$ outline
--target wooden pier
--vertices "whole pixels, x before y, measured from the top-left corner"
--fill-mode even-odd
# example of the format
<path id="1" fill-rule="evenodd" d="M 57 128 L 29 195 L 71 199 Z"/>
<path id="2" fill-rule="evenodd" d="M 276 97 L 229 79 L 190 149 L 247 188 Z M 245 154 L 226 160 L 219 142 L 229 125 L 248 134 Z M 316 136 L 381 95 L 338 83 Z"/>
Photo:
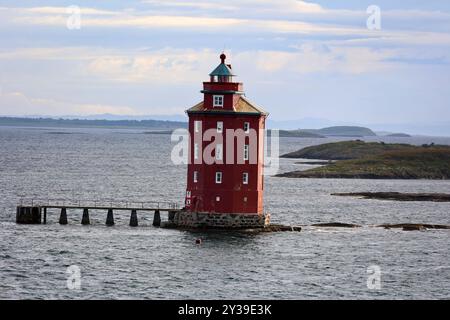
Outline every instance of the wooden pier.
<path id="1" fill-rule="evenodd" d="M 20 224 L 47 224 L 47 219 L 48 209 L 56 209 L 60 210 L 59 224 L 64 225 L 68 224 L 67 213 L 68 210 L 82 210 L 81 225 L 89 225 L 90 221 L 89 210 L 101 210 L 107 212 L 105 223 L 108 226 L 114 226 L 114 212 L 119 211 L 130 211 L 130 220 L 129 225 L 133 227 L 138 226 L 138 211 L 153 212 L 153 226 L 161 226 L 161 212 L 167 212 L 168 216 L 168 221 L 172 221 L 176 213 L 181 211 L 179 204 L 168 202 L 139 202 L 117 201 L 83 200 L 35 200 L 37 199 L 26 200 L 22 199 L 20 204 L 17 208 L 16 218 L 16 222 Z"/>

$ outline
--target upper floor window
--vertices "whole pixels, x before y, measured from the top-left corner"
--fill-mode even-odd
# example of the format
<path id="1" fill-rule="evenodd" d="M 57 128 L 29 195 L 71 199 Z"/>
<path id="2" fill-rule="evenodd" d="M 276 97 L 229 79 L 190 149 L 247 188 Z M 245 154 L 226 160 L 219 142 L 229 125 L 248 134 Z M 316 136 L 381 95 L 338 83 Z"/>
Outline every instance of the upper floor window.
<path id="1" fill-rule="evenodd" d="M 221 184 L 222 182 L 222 172 L 216 172 L 216 176 L 215 179 L 216 177 L 215 181 L 217 184 Z"/>
<path id="2" fill-rule="evenodd" d="M 194 171 L 193 176 L 193 182 L 196 183 L 198 182 L 198 171 Z"/>
<path id="3" fill-rule="evenodd" d="M 222 95 L 214 95 L 213 98 L 213 107 L 223 107 L 224 101 L 224 96 Z"/>
<path id="4" fill-rule="evenodd" d="M 223 131 L 223 123 L 222 121 L 218 121 L 217 124 L 217 133 L 222 133 Z"/>
<path id="5" fill-rule="evenodd" d="M 194 129 L 195 133 L 196 133 L 200 132 L 201 128 L 201 126 L 202 122 L 197 120 L 195 121 L 194 122 Z"/>
<path id="6" fill-rule="evenodd" d="M 250 129 L 250 123 L 248 122 L 244 122 L 244 131 L 245 133 L 249 133 Z"/>
<path id="7" fill-rule="evenodd" d="M 244 160 L 249 160 L 249 145 L 247 144 L 245 145 L 244 146 Z"/>
<path id="8" fill-rule="evenodd" d="M 194 145 L 194 159 L 198 159 L 199 157 L 199 146 L 196 142 Z"/>
<path id="9" fill-rule="evenodd" d="M 222 160 L 223 158 L 223 145 L 221 144 L 217 144 L 215 150 L 215 156 L 216 160 Z"/>

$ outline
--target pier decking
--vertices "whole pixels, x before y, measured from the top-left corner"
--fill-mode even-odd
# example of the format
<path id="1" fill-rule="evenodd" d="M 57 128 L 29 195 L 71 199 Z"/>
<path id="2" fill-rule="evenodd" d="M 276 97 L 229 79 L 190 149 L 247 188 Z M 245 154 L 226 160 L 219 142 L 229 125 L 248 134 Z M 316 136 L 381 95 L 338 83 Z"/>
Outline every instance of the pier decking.
<path id="1" fill-rule="evenodd" d="M 130 211 L 130 226 L 138 226 L 137 212 L 140 211 L 154 212 L 153 221 L 153 226 L 160 226 L 161 222 L 161 212 L 168 212 L 168 221 L 171 221 L 177 212 L 181 211 L 180 205 L 172 202 L 154 202 L 148 201 L 144 202 L 116 201 L 84 200 L 55 200 L 45 199 L 47 200 L 32 199 L 28 200 L 22 199 L 18 207 L 17 205 L 16 222 L 20 224 L 47 224 L 47 209 L 60 209 L 59 223 L 63 225 L 68 224 L 67 214 L 67 210 L 83 210 L 81 221 L 82 225 L 90 225 L 89 210 L 103 210 L 107 211 L 107 215 L 105 224 L 108 226 L 114 225 L 114 211 Z"/>

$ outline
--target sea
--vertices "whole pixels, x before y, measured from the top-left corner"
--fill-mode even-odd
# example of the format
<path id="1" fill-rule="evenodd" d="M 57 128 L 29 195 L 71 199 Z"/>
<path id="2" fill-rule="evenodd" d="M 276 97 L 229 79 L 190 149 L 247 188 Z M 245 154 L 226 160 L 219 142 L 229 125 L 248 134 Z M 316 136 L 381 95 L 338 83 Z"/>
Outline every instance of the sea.
<path id="1" fill-rule="evenodd" d="M 398 202 L 331 196 L 337 192 L 367 192 L 381 191 L 450 193 L 450 181 L 410 180 L 296 179 L 265 176 L 264 206 L 274 223 L 304 226 L 301 232 L 250 234 L 235 232 L 192 232 L 152 227 L 152 212 L 138 212 L 139 227 L 129 228 L 129 211 L 115 212 L 115 227 L 105 227 L 106 211 L 90 212 L 91 226 L 80 225 L 82 213 L 78 210 L 68 210 L 69 225 L 58 225 L 59 211 L 48 209 L 47 225 L 19 225 L 15 223 L 16 206 L 27 199 L 76 200 L 93 200 L 105 203 L 120 201 L 174 202 L 182 205 L 186 184 L 186 165 L 172 163 L 171 156 L 175 144 L 170 135 L 149 133 L 144 130 L 92 128 L 34 128 L 0 127 L 0 299 L 300 299 L 450 299 L 450 234 L 449 230 L 405 231 L 375 227 L 384 223 L 417 223 L 450 224 L 450 204 L 430 202 Z M 303 147 L 352 138 L 279 138 L 280 154 L 297 150 Z M 368 137 L 363 140 L 418 144 L 450 144 L 450 137 Z M 279 172 L 307 169 L 315 166 L 298 164 L 299 159 L 280 159 Z M 328 222 L 360 224 L 361 228 L 348 229 L 312 227 L 311 224 Z"/>

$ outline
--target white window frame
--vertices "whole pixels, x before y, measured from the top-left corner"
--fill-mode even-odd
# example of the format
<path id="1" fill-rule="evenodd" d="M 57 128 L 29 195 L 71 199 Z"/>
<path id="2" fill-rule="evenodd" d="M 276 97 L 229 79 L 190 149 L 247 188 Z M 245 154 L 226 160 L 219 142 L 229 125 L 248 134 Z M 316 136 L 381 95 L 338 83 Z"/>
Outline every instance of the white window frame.
<path id="1" fill-rule="evenodd" d="M 248 172 L 244 172 L 243 175 L 243 184 L 248 185 L 249 183 L 249 176 Z"/>
<path id="2" fill-rule="evenodd" d="M 223 121 L 217 121 L 216 129 L 217 127 L 217 133 L 223 133 Z"/>
<path id="3" fill-rule="evenodd" d="M 186 205 L 190 205 L 191 203 L 191 199 L 186 199 Z"/>
<path id="4" fill-rule="evenodd" d="M 215 159 L 221 161 L 223 160 L 223 145 L 221 144 L 217 144 L 215 148 Z"/>
<path id="5" fill-rule="evenodd" d="M 221 184 L 223 180 L 223 173 L 221 172 L 216 172 L 215 179 L 216 184 Z"/>
<path id="6" fill-rule="evenodd" d="M 195 120 L 194 123 L 194 132 L 196 133 L 200 132 L 200 128 L 201 128 L 202 121 L 198 120 Z"/>
<path id="7" fill-rule="evenodd" d="M 198 182 L 198 171 L 194 171 L 193 174 L 193 182 L 196 183 Z"/>
<path id="8" fill-rule="evenodd" d="M 198 159 L 199 157 L 199 147 L 198 143 L 194 143 L 194 159 Z"/>
<path id="9" fill-rule="evenodd" d="M 213 95 L 213 107 L 218 107 L 222 108 L 224 104 L 224 96 L 222 95 Z"/>
<path id="10" fill-rule="evenodd" d="M 186 197 L 189 198 L 191 197 L 191 191 L 187 191 L 186 193 Z"/>
<path id="11" fill-rule="evenodd" d="M 244 122 L 244 131 L 245 133 L 249 133 L 250 131 L 250 122 Z"/>
<path id="12" fill-rule="evenodd" d="M 216 202 L 220 202 L 221 201 L 221 197 L 220 196 L 216 196 Z"/>
<path id="13" fill-rule="evenodd" d="M 249 146 L 250 145 L 246 144 L 244 146 L 244 152 L 243 157 L 244 159 L 242 160 L 249 160 Z"/>

